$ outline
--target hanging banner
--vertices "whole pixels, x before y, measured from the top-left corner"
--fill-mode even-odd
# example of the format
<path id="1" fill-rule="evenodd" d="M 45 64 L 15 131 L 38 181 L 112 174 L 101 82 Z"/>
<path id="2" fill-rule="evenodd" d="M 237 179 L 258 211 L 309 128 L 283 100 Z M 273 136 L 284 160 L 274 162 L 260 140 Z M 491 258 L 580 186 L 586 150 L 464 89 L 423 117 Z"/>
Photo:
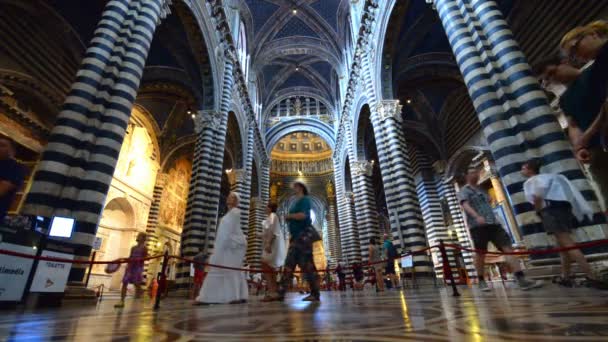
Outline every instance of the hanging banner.
<path id="1" fill-rule="evenodd" d="M 39 261 L 30 291 L 33 292 L 42 292 L 51 293 L 64 292 L 71 267 L 71 263 L 67 263 L 50 261 Z M 67 259 L 73 259 L 74 255 L 49 251 L 42 251 L 42 256 L 49 257 Z"/>
<path id="2" fill-rule="evenodd" d="M 20 301 L 22 297 L 32 266 L 34 260 L 30 259 L 6 255 L 0 255 L 0 301 Z M 31 255 L 36 255 L 36 250 L 29 246 L 24 246 L 5 243 L 0 243 L 0 249 Z"/>

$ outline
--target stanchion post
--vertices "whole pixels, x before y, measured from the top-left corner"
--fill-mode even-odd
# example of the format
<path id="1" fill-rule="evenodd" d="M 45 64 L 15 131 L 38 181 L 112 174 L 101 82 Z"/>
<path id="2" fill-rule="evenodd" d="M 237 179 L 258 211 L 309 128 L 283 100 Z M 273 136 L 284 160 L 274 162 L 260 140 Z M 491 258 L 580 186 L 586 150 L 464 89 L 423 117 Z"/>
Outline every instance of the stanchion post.
<path id="1" fill-rule="evenodd" d="M 91 258 L 87 275 L 85 283 L 85 288 L 88 288 L 90 278 L 93 267 L 93 262 L 95 261 L 96 255 L 96 251 L 93 251 Z"/>
<path id="2" fill-rule="evenodd" d="M 166 270 L 168 265 L 168 261 L 169 257 L 168 250 L 166 250 L 163 256 L 161 271 L 157 276 L 157 281 L 160 289 L 160 285 L 162 277 L 166 274 Z M 156 296 L 155 301 L 154 310 L 158 310 L 160 307 L 161 296 L 162 294 L 158 290 Z"/>
<path id="3" fill-rule="evenodd" d="M 453 296 L 456 297 L 460 296 L 456 285 L 454 280 L 453 275 L 447 254 L 445 246 L 443 240 L 440 240 L 439 243 L 440 252 L 442 257 L 444 273 L 444 277 L 448 277 L 447 278 L 451 285 L 453 292 Z"/>

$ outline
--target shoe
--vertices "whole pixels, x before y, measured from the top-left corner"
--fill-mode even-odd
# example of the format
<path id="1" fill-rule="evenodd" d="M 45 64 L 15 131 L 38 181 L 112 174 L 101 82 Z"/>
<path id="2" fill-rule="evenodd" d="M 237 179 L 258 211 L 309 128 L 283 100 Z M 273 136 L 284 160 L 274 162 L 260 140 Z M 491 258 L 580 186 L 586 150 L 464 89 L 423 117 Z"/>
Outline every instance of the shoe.
<path id="1" fill-rule="evenodd" d="M 570 288 L 575 287 L 576 284 L 573 278 L 569 277 L 567 278 L 559 277 L 558 277 L 553 280 L 553 282 L 557 285 Z"/>
<path id="2" fill-rule="evenodd" d="M 311 295 L 308 296 L 302 299 L 302 301 L 313 302 L 319 302 L 320 300 L 319 296 L 316 296 L 311 294 Z"/>
<path id="3" fill-rule="evenodd" d="M 124 301 L 120 301 L 120 302 L 114 305 L 114 308 L 124 308 L 125 304 Z"/>
<path id="4" fill-rule="evenodd" d="M 518 283 L 519 288 L 524 291 L 528 291 L 527 290 L 539 288 L 543 286 L 543 282 L 541 281 L 532 281 L 522 278 L 517 281 Z"/>
<path id="5" fill-rule="evenodd" d="M 490 292 L 491 290 L 491 289 L 488 285 L 485 280 L 480 280 L 478 284 L 479 289 L 484 292 Z"/>
<path id="6" fill-rule="evenodd" d="M 593 279 L 586 277 L 585 282 L 584 280 L 583 284 L 588 287 L 593 288 L 600 290 L 608 290 L 608 283 L 604 281 Z"/>

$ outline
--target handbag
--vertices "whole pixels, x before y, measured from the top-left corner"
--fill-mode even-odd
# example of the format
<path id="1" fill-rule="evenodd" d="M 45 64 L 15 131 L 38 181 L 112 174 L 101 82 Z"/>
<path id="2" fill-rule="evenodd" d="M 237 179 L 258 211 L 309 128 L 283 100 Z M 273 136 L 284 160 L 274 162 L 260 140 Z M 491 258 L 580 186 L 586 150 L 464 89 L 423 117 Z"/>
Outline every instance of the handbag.
<path id="1" fill-rule="evenodd" d="M 305 228 L 305 230 L 302 235 L 304 236 L 306 240 L 308 240 L 312 243 L 323 240 L 322 239 L 322 238 L 317 230 L 312 226 L 309 226 Z"/>

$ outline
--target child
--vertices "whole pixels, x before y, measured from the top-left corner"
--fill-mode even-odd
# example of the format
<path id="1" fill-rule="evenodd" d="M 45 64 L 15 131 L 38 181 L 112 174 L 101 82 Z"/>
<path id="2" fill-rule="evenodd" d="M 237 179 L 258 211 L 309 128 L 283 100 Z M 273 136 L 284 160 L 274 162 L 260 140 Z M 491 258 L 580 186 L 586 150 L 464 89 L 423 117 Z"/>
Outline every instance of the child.
<path id="1" fill-rule="evenodd" d="M 128 284 L 134 284 L 136 288 L 136 298 L 140 298 L 144 290 L 140 287 L 144 281 L 143 276 L 144 264 L 144 260 L 136 260 L 128 263 L 122 282 L 121 295 L 121 301 L 115 305 L 116 308 L 120 308 L 124 307 L 124 302 L 127 292 Z M 147 249 L 145 245 L 146 239 L 147 237 L 145 233 L 139 233 L 136 240 L 137 244 L 136 246 L 132 247 L 130 254 L 129 259 L 142 259 L 147 257 Z"/>

